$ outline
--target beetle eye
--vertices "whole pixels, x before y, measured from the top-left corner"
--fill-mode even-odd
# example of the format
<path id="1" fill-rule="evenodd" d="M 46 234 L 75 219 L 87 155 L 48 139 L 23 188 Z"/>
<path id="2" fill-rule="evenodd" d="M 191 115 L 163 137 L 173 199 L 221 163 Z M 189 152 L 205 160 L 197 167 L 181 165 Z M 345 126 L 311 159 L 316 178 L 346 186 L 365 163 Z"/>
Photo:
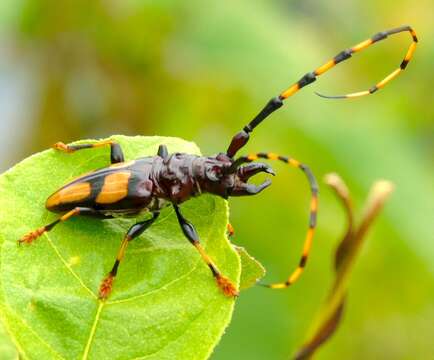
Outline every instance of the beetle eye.
<path id="1" fill-rule="evenodd" d="M 221 177 L 222 173 L 220 167 L 216 166 L 212 166 L 214 167 L 209 167 L 206 171 L 206 175 L 209 180 L 214 181 L 219 181 Z"/>

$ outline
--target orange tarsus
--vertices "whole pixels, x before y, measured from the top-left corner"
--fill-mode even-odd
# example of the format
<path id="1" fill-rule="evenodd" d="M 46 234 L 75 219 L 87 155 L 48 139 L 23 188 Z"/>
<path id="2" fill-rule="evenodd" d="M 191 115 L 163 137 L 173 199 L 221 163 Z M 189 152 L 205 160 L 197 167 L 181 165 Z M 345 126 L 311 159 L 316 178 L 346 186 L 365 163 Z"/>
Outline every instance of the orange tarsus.
<path id="1" fill-rule="evenodd" d="M 216 278 L 217 283 L 219 287 L 227 297 L 238 297 L 239 293 L 234 284 L 229 279 L 222 275 L 218 275 Z"/>
<path id="2" fill-rule="evenodd" d="M 69 153 L 71 153 L 75 151 L 62 142 L 56 142 L 52 147 L 53 149 Z"/>
<path id="3" fill-rule="evenodd" d="M 18 244 L 23 244 L 21 243 L 30 244 L 40 236 L 46 231 L 45 227 L 42 227 L 25 235 L 19 240 L 18 239 Z"/>
<path id="4" fill-rule="evenodd" d="M 234 230 L 233 226 L 229 223 L 228 222 L 227 227 L 228 236 L 231 237 L 234 235 Z"/>
<path id="5" fill-rule="evenodd" d="M 112 274 L 109 274 L 102 282 L 100 286 L 99 293 L 99 297 L 101 300 L 105 300 L 110 294 L 112 290 L 113 282 L 114 278 Z"/>

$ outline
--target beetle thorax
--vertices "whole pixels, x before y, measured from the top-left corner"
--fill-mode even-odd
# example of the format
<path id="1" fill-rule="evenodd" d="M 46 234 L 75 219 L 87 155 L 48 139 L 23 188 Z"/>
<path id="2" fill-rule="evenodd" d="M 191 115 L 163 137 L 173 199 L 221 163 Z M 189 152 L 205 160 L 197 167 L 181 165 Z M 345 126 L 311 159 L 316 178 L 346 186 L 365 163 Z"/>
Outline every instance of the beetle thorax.
<path id="1" fill-rule="evenodd" d="M 188 154 L 175 153 L 170 155 L 167 159 L 164 159 L 158 172 L 157 179 L 162 189 L 164 189 L 165 197 L 176 203 L 181 203 L 192 197 L 197 196 L 203 193 L 210 193 L 224 197 L 227 197 L 227 188 L 233 186 L 234 176 L 221 176 L 224 168 L 228 163 L 215 157 L 205 157 Z"/>

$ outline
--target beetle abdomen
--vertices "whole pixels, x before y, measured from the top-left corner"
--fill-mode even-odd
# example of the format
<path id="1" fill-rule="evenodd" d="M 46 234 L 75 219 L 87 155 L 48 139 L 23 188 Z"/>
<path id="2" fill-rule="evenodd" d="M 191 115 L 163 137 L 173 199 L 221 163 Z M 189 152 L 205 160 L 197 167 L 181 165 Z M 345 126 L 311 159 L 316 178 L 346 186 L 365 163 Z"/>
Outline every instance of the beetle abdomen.
<path id="1" fill-rule="evenodd" d="M 89 207 L 104 212 L 104 210 L 110 210 L 120 212 L 126 212 L 137 211 L 145 207 L 151 202 L 153 185 L 150 175 L 152 168 L 152 158 L 145 158 L 147 159 L 116 164 L 82 176 L 70 182 L 51 195 L 46 202 L 46 208 L 51 211 L 56 212 L 62 212 L 67 211 L 75 207 Z"/>

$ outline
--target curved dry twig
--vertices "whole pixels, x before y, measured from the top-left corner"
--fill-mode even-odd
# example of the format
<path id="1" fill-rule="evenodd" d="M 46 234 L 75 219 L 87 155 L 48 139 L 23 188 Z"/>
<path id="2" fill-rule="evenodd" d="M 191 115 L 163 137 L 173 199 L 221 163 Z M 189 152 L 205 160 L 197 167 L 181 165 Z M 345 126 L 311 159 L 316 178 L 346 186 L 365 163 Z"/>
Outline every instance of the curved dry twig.
<path id="1" fill-rule="evenodd" d="M 326 175 L 325 180 L 326 184 L 332 188 L 344 207 L 347 219 L 347 229 L 342 239 L 337 248 L 335 255 L 335 264 L 336 276 L 327 298 L 314 322 L 314 330 L 308 339 L 302 346 L 293 358 L 297 360 L 307 359 L 311 358 L 318 348 L 330 338 L 336 330 L 342 318 L 345 305 L 350 274 L 366 234 L 369 229 L 380 212 L 384 204 L 394 188 L 392 183 L 384 180 L 376 181 L 372 186 L 366 202 L 362 218 L 358 226 L 355 228 L 353 209 L 349 191 L 345 183 L 338 175 L 333 173 Z"/>

